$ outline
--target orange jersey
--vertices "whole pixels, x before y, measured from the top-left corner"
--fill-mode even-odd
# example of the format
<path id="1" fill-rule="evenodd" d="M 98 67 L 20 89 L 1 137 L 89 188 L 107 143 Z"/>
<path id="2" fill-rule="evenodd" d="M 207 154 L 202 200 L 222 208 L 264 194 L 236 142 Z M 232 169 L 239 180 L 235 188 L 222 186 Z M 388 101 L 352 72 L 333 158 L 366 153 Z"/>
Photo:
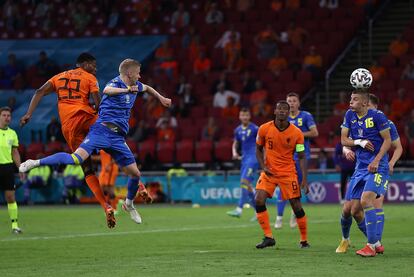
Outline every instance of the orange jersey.
<path id="1" fill-rule="evenodd" d="M 95 110 L 90 106 L 89 101 L 90 93 L 99 93 L 99 88 L 97 80 L 95 76 L 80 68 L 76 68 L 76 69 L 65 71 L 54 76 L 49 80 L 58 96 L 58 107 L 59 115 L 62 125 L 67 125 L 64 123 L 69 123 L 71 118 L 81 111 L 90 114 L 96 114 Z"/>
<path id="2" fill-rule="evenodd" d="M 288 176 L 296 173 L 295 164 L 293 157 L 294 154 L 298 145 L 304 145 L 304 136 L 301 130 L 291 123 L 288 128 L 282 131 L 280 131 L 275 125 L 273 120 L 260 126 L 258 132 L 256 143 L 261 146 L 264 146 L 264 151 L 265 155 L 264 160 L 266 166 L 275 177 Z"/>

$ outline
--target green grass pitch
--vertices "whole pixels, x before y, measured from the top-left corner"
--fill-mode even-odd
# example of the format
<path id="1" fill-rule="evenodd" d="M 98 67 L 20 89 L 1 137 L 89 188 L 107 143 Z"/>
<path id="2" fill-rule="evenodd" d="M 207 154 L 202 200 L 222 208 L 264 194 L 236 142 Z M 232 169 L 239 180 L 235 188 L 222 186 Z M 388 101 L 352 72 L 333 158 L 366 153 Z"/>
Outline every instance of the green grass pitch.
<path id="1" fill-rule="evenodd" d="M 228 217 L 224 212 L 233 207 L 209 207 L 193 208 L 185 206 L 138 206 L 144 221 L 143 225 L 136 225 L 129 219 L 129 215 L 121 213 L 118 217 L 117 227 L 113 230 L 107 229 L 102 211 L 96 206 L 79 206 L 71 207 L 59 206 L 21 207 L 19 220 L 25 234 L 17 236 L 10 233 L 7 211 L 3 205 L 0 211 L 0 276 L 113 276 L 297 276 L 414 276 L 414 205 L 390 205 L 385 207 L 386 221 L 383 243 L 385 247 L 385 254 L 372 258 L 363 258 L 355 255 L 355 251 L 364 245 L 365 241 L 354 222 L 352 227 L 351 238 L 353 247 L 347 254 L 334 254 L 341 236 L 339 223 L 340 205 L 306 205 L 305 210 L 308 216 L 308 222 L 310 249 L 300 249 L 298 245 L 299 235 L 297 229 L 291 230 L 288 225 L 290 212 L 287 208 L 283 230 L 273 231 L 278 245 L 274 248 L 256 250 L 254 245 L 262 239 L 261 230 L 257 223 L 252 223 L 248 220 L 253 216 L 253 210 L 248 208 L 240 219 Z M 268 207 L 273 222 L 275 207 Z"/>

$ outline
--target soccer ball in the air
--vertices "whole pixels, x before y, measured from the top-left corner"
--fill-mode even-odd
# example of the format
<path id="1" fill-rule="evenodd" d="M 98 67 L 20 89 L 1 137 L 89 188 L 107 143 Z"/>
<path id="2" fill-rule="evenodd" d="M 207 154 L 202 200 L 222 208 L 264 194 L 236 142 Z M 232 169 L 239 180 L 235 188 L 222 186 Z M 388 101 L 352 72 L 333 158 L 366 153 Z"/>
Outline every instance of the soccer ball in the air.
<path id="1" fill-rule="evenodd" d="M 351 85 L 356 89 L 366 89 L 370 87 L 372 83 L 373 79 L 372 75 L 369 71 L 369 70 L 362 68 L 358 68 L 351 73 L 350 80 Z"/>

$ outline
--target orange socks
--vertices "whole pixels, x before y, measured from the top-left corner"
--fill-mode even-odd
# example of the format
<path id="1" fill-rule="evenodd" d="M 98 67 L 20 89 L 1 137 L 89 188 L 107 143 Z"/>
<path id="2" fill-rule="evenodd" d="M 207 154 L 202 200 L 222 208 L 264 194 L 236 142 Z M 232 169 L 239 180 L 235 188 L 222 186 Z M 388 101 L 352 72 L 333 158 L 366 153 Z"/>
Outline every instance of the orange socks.
<path id="1" fill-rule="evenodd" d="M 268 237 L 273 238 L 273 237 L 269 221 L 269 215 L 267 210 L 266 210 L 263 212 L 257 213 L 256 215 L 259 223 L 263 231 L 265 236 Z"/>
<path id="2" fill-rule="evenodd" d="M 107 205 L 108 205 L 105 199 L 105 197 L 101 188 L 99 182 L 98 178 L 94 175 L 89 175 L 85 177 L 86 182 L 88 186 L 91 190 L 96 198 L 99 202 L 101 206 L 105 209 L 106 209 Z"/>
<path id="3" fill-rule="evenodd" d="M 307 220 L 306 215 L 300 218 L 297 218 L 298 229 L 299 229 L 301 241 L 307 241 Z"/>

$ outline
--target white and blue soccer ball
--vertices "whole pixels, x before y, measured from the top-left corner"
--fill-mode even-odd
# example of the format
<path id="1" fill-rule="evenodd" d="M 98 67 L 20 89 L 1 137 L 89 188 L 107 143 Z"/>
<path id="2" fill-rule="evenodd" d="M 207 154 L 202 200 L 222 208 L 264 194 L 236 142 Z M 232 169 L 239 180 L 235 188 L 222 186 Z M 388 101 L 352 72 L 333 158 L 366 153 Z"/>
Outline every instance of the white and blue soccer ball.
<path id="1" fill-rule="evenodd" d="M 369 70 L 368 70 L 364 68 L 359 68 L 357 69 L 356 69 L 351 73 L 350 80 L 351 85 L 356 89 L 367 89 L 371 86 L 373 79 L 372 75 Z"/>

